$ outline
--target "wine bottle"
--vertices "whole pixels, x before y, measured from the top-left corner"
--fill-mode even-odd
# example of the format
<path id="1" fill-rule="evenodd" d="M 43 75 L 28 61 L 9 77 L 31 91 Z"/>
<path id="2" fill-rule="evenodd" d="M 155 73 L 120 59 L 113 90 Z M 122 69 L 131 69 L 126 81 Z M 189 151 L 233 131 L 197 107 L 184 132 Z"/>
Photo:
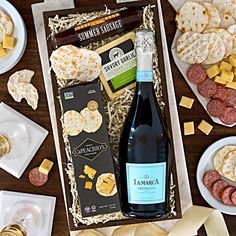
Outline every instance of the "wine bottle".
<path id="1" fill-rule="evenodd" d="M 170 147 L 170 141 L 162 116 L 160 108 L 157 102 L 153 84 L 153 57 L 155 49 L 155 40 L 153 32 L 149 30 L 141 30 L 136 32 L 136 54 L 137 60 L 136 85 L 136 89 L 133 101 L 129 112 L 124 124 L 123 130 L 120 141 L 120 159 L 121 181 L 121 206 L 123 214 L 130 217 L 143 218 L 148 218 L 163 217 L 169 214 L 169 183 L 171 156 Z"/>
<path id="2" fill-rule="evenodd" d="M 90 43 L 94 41 L 103 39 L 110 36 L 124 32 L 130 31 L 139 26 L 142 22 L 142 12 L 139 8 L 131 7 L 131 8 L 115 13 L 109 15 L 74 27 L 64 31 L 58 33 L 52 36 L 51 40 L 53 48 L 57 48 L 63 45 L 70 44 L 77 46 L 82 46 Z"/>

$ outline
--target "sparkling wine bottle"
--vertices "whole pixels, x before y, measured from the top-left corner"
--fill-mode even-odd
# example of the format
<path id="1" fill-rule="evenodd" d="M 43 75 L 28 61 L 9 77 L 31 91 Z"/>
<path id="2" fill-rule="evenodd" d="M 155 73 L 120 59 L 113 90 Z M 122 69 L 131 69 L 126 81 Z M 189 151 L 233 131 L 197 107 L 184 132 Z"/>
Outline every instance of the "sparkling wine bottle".
<path id="1" fill-rule="evenodd" d="M 133 101 L 128 115 L 125 122 L 120 142 L 120 159 L 121 181 L 121 205 L 123 214 L 127 216 L 139 218 L 146 218 L 163 217 L 169 215 L 169 206 L 168 202 L 169 196 L 169 183 L 171 155 L 170 142 L 162 116 L 160 108 L 157 102 L 153 84 L 153 56 L 156 49 L 155 44 L 155 40 L 153 32 L 149 30 L 139 30 L 136 34 L 136 50 L 137 62 L 136 89 Z"/>

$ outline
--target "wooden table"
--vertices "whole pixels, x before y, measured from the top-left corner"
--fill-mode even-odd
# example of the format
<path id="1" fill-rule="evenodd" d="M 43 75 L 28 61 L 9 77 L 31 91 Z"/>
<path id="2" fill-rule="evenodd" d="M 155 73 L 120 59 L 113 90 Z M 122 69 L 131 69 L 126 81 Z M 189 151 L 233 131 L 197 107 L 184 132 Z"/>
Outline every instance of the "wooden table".
<path id="1" fill-rule="evenodd" d="M 52 132 L 47 103 L 42 73 L 37 44 L 31 9 L 31 4 L 38 2 L 37 0 L 29 0 L 25 1 L 17 0 L 9 0 L 18 10 L 22 16 L 25 22 L 28 34 L 28 42 L 25 54 L 19 63 L 12 69 L 8 72 L 0 76 L 0 102 L 4 102 L 45 128 L 50 132 L 45 141 L 27 168 L 23 175 L 19 180 L 2 170 L 0 170 L 0 190 L 9 190 L 57 196 L 57 201 L 52 235 L 59 236 L 68 236 L 67 223 L 57 163 Z M 208 137 L 197 130 L 194 136 L 183 137 L 192 194 L 194 204 L 205 206 L 209 206 L 201 196 L 196 183 L 196 168 L 200 157 L 204 150 L 212 143 L 218 139 L 236 134 L 236 128 L 228 128 L 214 124 L 214 129 Z M 9 77 L 13 72 L 26 68 L 35 71 L 35 75 L 32 82 L 37 88 L 40 95 L 39 106 L 37 110 L 33 111 L 25 102 L 19 103 L 14 102 L 11 96 L 8 94 L 6 85 Z M 177 103 L 183 94 L 196 99 L 192 110 L 187 110 L 179 107 L 179 111 L 181 126 L 184 121 L 194 121 L 196 125 L 203 119 L 211 123 L 211 120 L 186 83 L 175 65 L 172 56 L 171 61 L 175 86 Z M 34 167 L 39 165 L 45 157 L 54 161 L 55 164 L 50 174 L 50 178 L 47 184 L 42 187 L 35 187 L 30 184 L 28 180 L 28 173 Z M 175 23 L 174 21 L 175 13 L 171 6 L 167 3 L 167 0 L 162 0 L 164 16 L 169 49 L 175 32 Z M 236 224 L 234 223 L 235 217 L 224 215 L 229 231 L 231 235 L 236 235 Z M 76 6 L 90 6 L 94 5 L 94 1 L 80 0 L 75 0 Z M 199 231 L 200 236 L 207 235 L 202 227 Z M 104 4 L 113 0 L 105 1 L 101 0 L 97 0 Z"/>

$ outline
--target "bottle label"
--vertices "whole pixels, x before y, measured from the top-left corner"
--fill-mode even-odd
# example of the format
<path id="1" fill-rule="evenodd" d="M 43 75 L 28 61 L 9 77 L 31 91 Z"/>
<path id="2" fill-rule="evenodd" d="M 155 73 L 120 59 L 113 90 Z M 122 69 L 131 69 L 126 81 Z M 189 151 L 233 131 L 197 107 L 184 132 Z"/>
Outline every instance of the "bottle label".
<path id="1" fill-rule="evenodd" d="M 137 71 L 136 74 L 136 81 L 139 82 L 152 82 L 153 80 L 153 71 Z"/>
<path id="2" fill-rule="evenodd" d="M 165 202 L 166 178 L 166 161 L 161 163 L 152 163 L 146 164 L 138 163 L 140 164 L 130 163 L 126 163 L 127 182 L 128 202 L 132 204 L 154 204 L 161 203 Z"/>

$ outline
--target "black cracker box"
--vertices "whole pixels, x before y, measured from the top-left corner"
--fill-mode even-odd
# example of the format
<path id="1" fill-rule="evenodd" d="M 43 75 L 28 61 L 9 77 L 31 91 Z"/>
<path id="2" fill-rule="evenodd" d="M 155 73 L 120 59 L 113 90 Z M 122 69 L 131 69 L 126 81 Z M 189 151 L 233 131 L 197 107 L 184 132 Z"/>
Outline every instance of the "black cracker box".
<path id="1" fill-rule="evenodd" d="M 103 107 L 103 102 L 98 81 L 90 83 L 78 85 L 61 89 L 60 93 L 63 109 L 64 130 L 67 133 L 70 145 L 75 173 L 75 176 L 80 203 L 81 211 L 83 217 L 87 217 L 120 211 L 120 204 L 118 195 L 112 155 L 109 142 L 105 115 Z"/>

